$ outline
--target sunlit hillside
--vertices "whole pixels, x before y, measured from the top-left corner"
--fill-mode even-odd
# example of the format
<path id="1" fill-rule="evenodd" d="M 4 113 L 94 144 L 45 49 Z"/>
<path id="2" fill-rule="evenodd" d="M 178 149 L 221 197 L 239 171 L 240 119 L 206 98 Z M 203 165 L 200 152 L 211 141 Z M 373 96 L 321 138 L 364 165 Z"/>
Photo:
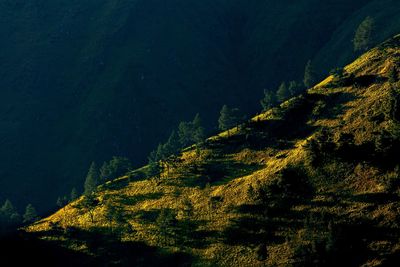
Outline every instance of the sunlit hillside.
<path id="1" fill-rule="evenodd" d="M 399 160 L 397 154 L 400 147 L 400 100 L 398 76 L 400 52 L 400 35 L 361 56 L 343 70 L 339 70 L 303 95 L 293 98 L 233 129 L 210 138 L 200 147 L 189 147 L 179 155 L 163 162 L 166 167 L 159 177 L 145 178 L 146 166 L 116 180 L 100 186 L 91 201 L 84 196 L 50 216 L 26 228 L 27 234 L 85 256 L 86 262 L 128 266 L 144 266 L 168 264 L 191 266 L 391 266 L 399 260 L 400 247 Z"/>

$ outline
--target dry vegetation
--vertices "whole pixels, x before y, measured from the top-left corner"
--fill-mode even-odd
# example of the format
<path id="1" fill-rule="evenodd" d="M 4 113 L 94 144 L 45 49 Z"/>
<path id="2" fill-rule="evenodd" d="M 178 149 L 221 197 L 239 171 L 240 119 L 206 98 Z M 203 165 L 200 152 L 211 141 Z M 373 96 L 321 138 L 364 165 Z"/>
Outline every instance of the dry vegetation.
<path id="1" fill-rule="evenodd" d="M 376 266 L 393 264 L 397 260 L 400 250 L 400 207 L 398 200 L 399 160 L 392 155 L 399 138 L 397 134 L 398 122 L 393 111 L 397 102 L 393 100 L 393 89 L 398 89 L 398 84 L 389 83 L 387 76 L 391 67 L 398 66 L 397 58 L 400 51 L 400 37 L 396 37 L 380 47 L 372 50 L 345 68 L 347 72 L 346 81 L 337 81 L 331 76 L 302 96 L 292 99 L 231 131 L 209 139 L 199 153 L 195 148 L 187 149 L 179 157 L 158 179 L 143 179 L 141 170 L 99 187 L 94 205 L 83 207 L 84 197 L 70 204 L 53 215 L 27 228 L 27 232 L 35 232 L 43 239 L 55 241 L 65 247 L 95 256 L 106 254 L 110 243 L 92 242 L 90 233 L 106 235 L 122 246 L 139 243 L 154 248 L 157 255 L 176 255 L 172 261 L 178 265 L 192 264 L 198 266 L 316 266 L 341 264 L 355 266 Z M 123 258 L 118 261 L 146 264 L 146 260 L 139 261 L 140 255 L 133 260 Z M 388 137 L 387 142 L 381 140 L 385 133 Z M 110 217 L 110 210 L 114 210 L 115 215 Z"/>

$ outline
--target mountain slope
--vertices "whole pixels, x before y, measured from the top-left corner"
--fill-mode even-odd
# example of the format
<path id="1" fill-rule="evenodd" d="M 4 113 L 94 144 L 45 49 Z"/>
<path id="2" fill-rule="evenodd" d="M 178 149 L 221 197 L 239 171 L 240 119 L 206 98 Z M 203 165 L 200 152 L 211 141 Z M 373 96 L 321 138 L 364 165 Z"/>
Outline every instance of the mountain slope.
<path id="1" fill-rule="evenodd" d="M 170 166 L 162 173 L 161 178 L 143 179 L 144 168 L 99 187 L 94 199 L 88 205 L 85 196 L 68 205 L 56 213 L 27 228 L 27 232 L 50 242 L 91 257 L 93 262 L 127 265 L 132 264 L 147 266 L 167 261 L 176 265 L 215 266 L 333 266 L 392 266 L 400 257 L 399 159 L 395 155 L 400 147 L 400 122 L 398 82 L 388 78 L 393 68 L 399 66 L 400 36 L 397 36 L 370 51 L 345 68 L 345 75 L 331 76 L 301 96 L 296 97 L 236 128 L 208 139 L 203 149 L 188 148 L 177 158 L 164 163 Z M 147 251 L 143 255 L 132 253 L 133 247 L 138 251 Z"/>
<path id="2" fill-rule="evenodd" d="M 129 157 L 137 167 L 143 164 L 148 154 L 159 142 L 164 140 L 180 121 L 190 119 L 200 111 L 207 129 L 213 130 L 219 110 L 223 104 L 239 107 L 244 113 L 252 114 L 258 111 L 256 104 L 261 97 L 264 88 L 273 90 L 284 80 L 301 80 L 306 61 L 313 58 L 320 73 L 327 73 L 331 67 L 341 66 L 354 57 L 351 41 L 355 28 L 368 15 L 377 15 L 378 33 L 377 39 L 382 41 L 400 30 L 398 20 L 399 2 L 386 0 L 338 0 L 332 1 L 302 0 L 295 3 L 291 0 L 258 0 L 250 1 L 206 0 L 202 1 L 174 0 L 167 1 L 141 0 L 130 1 L 102 0 L 70 1 L 31 0 L 27 1 L 1 1 L 0 41 L 0 140 L 2 147 L 0 155 L 0 201 L 10 198 L 19 208 L 31 201 L 41 212 L 51 208 L 57 197 L 69 193 L 72 187 L 79 187 L 92 160 L 101 163 L 115 155 Z"/>

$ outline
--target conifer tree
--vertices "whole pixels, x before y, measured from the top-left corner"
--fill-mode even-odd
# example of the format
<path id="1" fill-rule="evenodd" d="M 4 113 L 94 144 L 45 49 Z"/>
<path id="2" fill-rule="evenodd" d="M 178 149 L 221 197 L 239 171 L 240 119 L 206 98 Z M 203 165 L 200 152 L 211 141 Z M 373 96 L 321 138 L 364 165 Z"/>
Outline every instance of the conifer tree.
<path id="1" fill-rule="evenodd" d="M 304 90 L 305 89 L 303 84 L 295 81 L 291 81 L 290 80 L 288 90 L 289 92 L 289 96 L 292 97 L 302 93 Z"/>
<path id="2" fill-rule="evenodd" d="M 186 147 L 190 145 L 192 141 L 193 131 L 192 126 L 190 122 L 181 122 L 178 127 L 178 133 L 180 142 L 182 147 Z"/>
<path id="3" fill-rule="evenodd" d="M 75 188 L 76 187 L 72 188 L 70 195 L 70 200 L 71 202 L 77 199 L 79 196 L 77 189 Z"/>
<path id="4" fill-rule="evenodd" d="M 20 223 L 20 221 L 21 219 L 19 214 L 13 205 L 11 201 L 7 199 L 4 203 L 0 210 L 0 213 L 4 224 L 5 223 L 7 225 L 12 225 Z"/>
<path id="5" fill-rule="evenodd" d="M 173 130 L 165 145 L 165 150 L 166 154 L 171 155 L 177 154 L 180 148 L 179 135 L 174 131 Z"/>
<path id="6" fill-rule="evenodd" d="M 279 102 L 283 102 L 287 100 L 290 96 L 290 93 L 287 86 L 285 82 L 282 82 L 282 83 L 279 87 L 276 93 L 277 98 Z"/>
<path id="7" fill-rule="evenodd" d="M 308 88 L 310 88 L 315 85 L 316 81 L 316 73 L 311 60 L 309 60 L 306 65 L 305 70 L 303 82 L 305 87 Z"/>
<path id="8" fill-rule="evenodd" d="M 229 130 L 234 127 L 239 123 L 238 109 L 234 108 L 230 108 L 226 105 L 224 105 L 221 110 L 220 112 L 220 116 L 218 120 L 219 125 L 219 129 L 223 131 L 228 131 L 228 137 L 230 133 L 230 131 Z"/>
<path id="9" fill-rule="evenodd" d="M 374 42 L 375 28 L 375 21 L 372 17 L 368 16 L 361 23 L 358 27 L 355 33 L 355 35 L 353 41 L 354 49 L 357 53 L 357 51 L 362 51 L 362 52 L 366 51 L 371 48 Z"/>
<path id="10" fill-rule="evenodd" d="M 272 108 L 276 105 L 276 96 L 272 91 L 264 89 L 264 96 L 262 100 L 260 101 L 262 108 L 264 112 Z"/>
<path id="11" fill-rule="evenodd" d="M 36 210 L 32 204 L 28 204 L 26 207 L 25 212 L 23 216 L 23 222 L 26 223 L 32 223 L 38 220 L 39 218 L 38 214 L 37 214 Z"/>
<path id="12" fill-rule="evenodd" d="M 192 123 L 193 129 L 193 133 L 192 140 L 196 145 L 197 147 L 201 147 L 204 141 L 205 137 L 205 131 L 203 127 L 202 126 L 202 122 L 199 114 L 196 114 L 196 115 Z"/>
<path id="13" fill-rule="evenodd" d="M 87 175 L 86 178 L 84 185 L 84 193 L 85 195 L 89 195 L 93 193 L 96 189 L 98 184 L 98 172 L 97 167 L 95 162 L 92 162 Z"/>

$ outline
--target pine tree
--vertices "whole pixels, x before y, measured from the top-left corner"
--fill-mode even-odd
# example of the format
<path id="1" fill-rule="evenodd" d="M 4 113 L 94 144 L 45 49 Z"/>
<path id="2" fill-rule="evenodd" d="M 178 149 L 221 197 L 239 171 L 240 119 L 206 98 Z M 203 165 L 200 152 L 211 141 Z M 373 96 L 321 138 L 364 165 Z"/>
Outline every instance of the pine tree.
<path id="1" fill-rule="evenodd" d="M 373 45 L 374 41 L 375 21 L 372 17 L 368 16 L 361 23 L 358 27 L 355 33 L 354 40 L 353 38 L 354 49 L 356 52 L 359 51 L 367 51 Z"/>
<path id="2" fill-rule="evenodd" d="M 4 203 L 0 210 L 0 212 L 3 222 L 7 225 L 12 225 L 20 223 L 20 216 L 19 214 L 13 205 L 11 201 L 7 199 Z"/>
<path id="3" fill-rule="evenodd" d="M 108 162 L 104 162 L 101 168 L 100 169 L 99 180 L 103 182 L 113 180 L 122 176 L 126 174 L 131 168 L 131 164 L 128 158 L 115 156 Z"/>
<path id="4" fill-rule="evenodd" d="M 64 197 L 58 197 L 56 203 L 56 204 L 59 208 L 63 208 L 66 204 L 67 206 L 68 201 L 66 196 L 62 196 Z"/>
<path id="5" fill-rule="evenodd" d="M 201 119 L 199 114 L 196 114 L 196 115 L 192 122 L 182 122 L 179 124 L 178 131 L 179 139 L 182 147 L 185 147 L 193 144 L 200 145 L 201 145 L 205 138 L 204 128 L 202 126 Z"/>
<path id="6" fill-rule="evenodd" d="M 224 105 L 221 110 L 220 112 L 220 116 L 218 120 L 219 125 L 219 129 L 223 131 L 228 131 L 228 135 L 229 137 L 230 132 L 229 130 L 235 126 L 239 123 L 238 109 L 234 108 L 230 109 L 227 105 Z"/>
<path id="7" fill-rule="evenodd" d="M 70 195 L 70 200 L 71 202 L 77 199 L 79 196 L 78 192 L 75 187 L 73 188 L 72 189 Z"/>
<path id="8" fill-rule="evenodd" d="M 26 207 L 25 212 L 23 216 L 23 222 L 26 223 L 32 223 L 38 220 L 39 218 L 38 214 L 37 214 L 36 210 L 32 204 L 28 204 Z"/>
<path id="9" fill-rule="evenodd" d="M 178 134 L 181 146 L 184 147 L 191 145 L 192 141 L 193 132 L 193 128 L 190 122 L 181 122 L 178 127 Z"/>
<path id="10" fill-rule="evenodd" d="M 178 135 L 175 131 L 173 131 L 168 139 L 168 140 L 164 146 L 165 146 L 165 150 L 168 155 L 173 155 L 178 153 L 180 148 L 179 136 Z"/>
<path id="11" fill-rule="evenodd" d="M 285 82 L 283 82 L 279 87 L 276 93 L 277 98 L 279 102 L 283 102 L 287 100 L 290 96 L 290 93 L 287 86 Z"/>
<path id="12" fill-rule="evenodd" d="M 310 88 L 315 85 L 316 81 L 316 73 L 311 60 L 309 60 L 306 65 L 305 70 L 303 82 L 305 87 L 308 88 Z"/>
<path id="13" fill-rule="evenodd" d="M 95 163 L 96 162 L 92 162 L 87 175 L 86 178 L 84 185 L 84 193 L 85 195 L 89 195 L 93 193 L 96 189 L 98 184 L 98 174 L 97 167 Z"/>
<path id="14" fill-rule="evenodd" d="M 295 81 L 290 81 L 289 84 L 288 89 L 290 97 L 292 97 L 301 94 L 305 89 L 303 84 Z"/>
<path id="15" fill-rule="evenodd" d="M 203 127 L 202 126 L 202 122 L 201 118 L 199 114 L 196 114 L 196 115 L 192 122 L 193 128 L 193 134 L 192 139 L 195 144 L 196 144 L 197 148 L 201 147 L 204 141 L 205 137 L 205 131 Z"/>
<path id="16" fill-rule="evenodd" d="M 276 105 L 276 98 L 275 94 L 271 91 L 264 89 L 264 98 L 260 101 L 262 108 L 264 112 L 272 108 Z"/>
<path id="17" fill-rule="evenodd" d="M 174 233 L 174 228 L 176 221 L 175 214 L 170 210 L 166 209 L 162 209 L 156 221 L 157 226 L 158 225 L 160 235 L 163 239 L 161 240 L 166 243 L 168 239 L 168 237 L 172 237 Z"/>

